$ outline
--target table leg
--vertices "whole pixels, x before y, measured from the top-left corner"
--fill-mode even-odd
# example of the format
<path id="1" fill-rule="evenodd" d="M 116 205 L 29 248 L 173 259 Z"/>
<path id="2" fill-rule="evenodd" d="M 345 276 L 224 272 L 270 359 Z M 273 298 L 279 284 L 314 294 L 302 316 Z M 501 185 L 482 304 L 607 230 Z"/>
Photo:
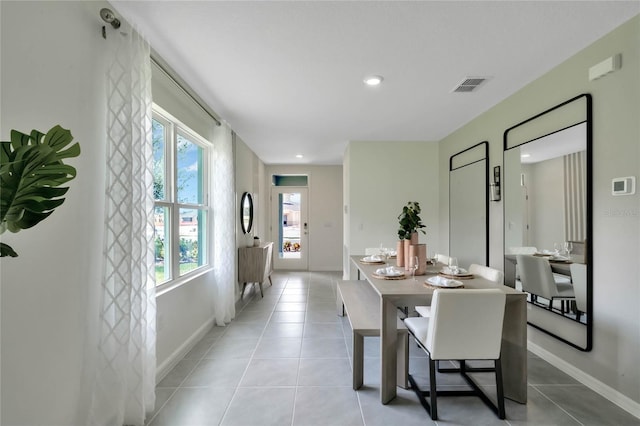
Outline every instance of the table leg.
<path id="1" fill-rule="evenodd" d="M 381 386 L 380 395 L 382 404 L 386 404 L 396 397 L 397 342 L 397 321 L 396 308 L 395 304 L 385 299 L 381 298 L 381 336 L 380 340 L 381 348 Z"/>
<path id="2" fill-rule="evenodd" d="M 505 308 L 501 354 L 501 359 L 503 371 L 503 375 L 504 397 L 523 404 L 527 402 L 527 325 L 526 297 L 519 297 L 507 296 L 507 302 Z"/>

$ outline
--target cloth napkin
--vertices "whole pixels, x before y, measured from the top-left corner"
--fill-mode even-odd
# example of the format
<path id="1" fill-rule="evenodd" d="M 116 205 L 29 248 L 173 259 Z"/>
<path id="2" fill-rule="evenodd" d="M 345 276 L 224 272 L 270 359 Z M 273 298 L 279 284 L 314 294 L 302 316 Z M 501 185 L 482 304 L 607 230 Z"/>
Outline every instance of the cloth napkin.
<path id="1" fill-rule="evenodd" d="M 396 270 L 393 266 L 388 266 L 390 267 L 383 268 L 379 268 L 376 270 L 376 274 L 381 275 L 387 276 L 400 275 L 400 272 Z"/>
<path id="2" fill-rule="evenodd" d="M 452 270 L 448 267 L 444 267 L 442 270 L 442 272 L 448 275 L 459 275 L 466 274 L 467 272 L 467 270 L 463 268 L 458 268 L 458 273 L 456 274 L 454 274 Z"/>
<path id="3" fill-rule="evenodd" d="M 366 256 L 365 260 L 375 262 L 379 262 L 383 260 L 384 260 L 382 256 L 376 255 L 371 255 L 367 257 Z"/>
<path id="4" fill-rule="evenodd" d="M 434 276 L 429 278 L 426 281 L 430 284 L 435 285 L 433 286 L 448 287 L 457 287 L 463 284 L 459 281 L 439 276 Z"/>

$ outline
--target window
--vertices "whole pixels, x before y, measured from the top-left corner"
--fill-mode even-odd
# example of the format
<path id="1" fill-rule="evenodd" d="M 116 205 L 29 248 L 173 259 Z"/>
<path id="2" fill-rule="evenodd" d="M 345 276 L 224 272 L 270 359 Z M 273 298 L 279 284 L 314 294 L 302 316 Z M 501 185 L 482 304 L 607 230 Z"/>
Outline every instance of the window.
<path id="1" fill-rule="evenodd" d="M 153 155 L 154 163 L 153 171 L 154 183 L 155 262 L 156 284 L 161 285 L 185 276 L 201 267 L 208 265 L 207 238 L 209 234 L 208 205 L 209 143 L 167 113 L 154 106 L 152 125 Z"/>

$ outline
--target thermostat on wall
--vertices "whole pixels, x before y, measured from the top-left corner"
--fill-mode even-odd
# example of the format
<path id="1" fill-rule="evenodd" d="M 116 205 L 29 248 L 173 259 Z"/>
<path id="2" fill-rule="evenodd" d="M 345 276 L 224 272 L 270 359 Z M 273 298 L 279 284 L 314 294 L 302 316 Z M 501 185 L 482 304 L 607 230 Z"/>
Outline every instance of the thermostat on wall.
<path id="1" fill-rule="evenodd" d="M 612 179 L 612 195 L 631 195 L 635 194 L 635 176 L 631 176 L 627 177 L 616 178 Z"/>

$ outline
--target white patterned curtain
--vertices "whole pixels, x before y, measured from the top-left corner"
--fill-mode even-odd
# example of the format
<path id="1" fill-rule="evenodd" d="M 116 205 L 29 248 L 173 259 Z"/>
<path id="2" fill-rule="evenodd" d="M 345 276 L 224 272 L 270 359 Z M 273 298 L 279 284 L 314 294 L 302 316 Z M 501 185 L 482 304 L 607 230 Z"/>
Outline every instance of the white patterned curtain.
<path id="1" fill-rule="evenodd" d="M 222 326 L 231 321 L 235 316 L 235 255 L 236 251 L 235 232 L 235 196 L 233 142 L 234 134 L 226 123 L 223 123 L 215 129 L 214 142 L 215 157 L 214 162 L 213 185 L 214 232 L 213 251 L 214 257 L 213 261 L 215 282 L 217 292 L 214 296 L 214 312 L 216 325 Z"/>
<path id="2" fill-rule="evenodd" d="M 586 151 L 582 151 L 563 156 L 564 168 L 564 206 L 565 240 L 570 241 L 584 241 L 586 237 Z"/>
<path id="3" fill-rule="evenodd" d="M 107 122 L 106 177 L 103 276 L 101 285 L 98 352 L 94 367 L 88 425 L 143 425 L 146 413 L 152 411 L 155 403 L 155 373 L 156 369 L 155 346 L 155 283 L 153 242 L 153 214 L 151 122 L 151 74 L 149 45 L 137 32 L 130 30 L 127 35 L 116 32 L 109 33 L 107 88 Z"/>

